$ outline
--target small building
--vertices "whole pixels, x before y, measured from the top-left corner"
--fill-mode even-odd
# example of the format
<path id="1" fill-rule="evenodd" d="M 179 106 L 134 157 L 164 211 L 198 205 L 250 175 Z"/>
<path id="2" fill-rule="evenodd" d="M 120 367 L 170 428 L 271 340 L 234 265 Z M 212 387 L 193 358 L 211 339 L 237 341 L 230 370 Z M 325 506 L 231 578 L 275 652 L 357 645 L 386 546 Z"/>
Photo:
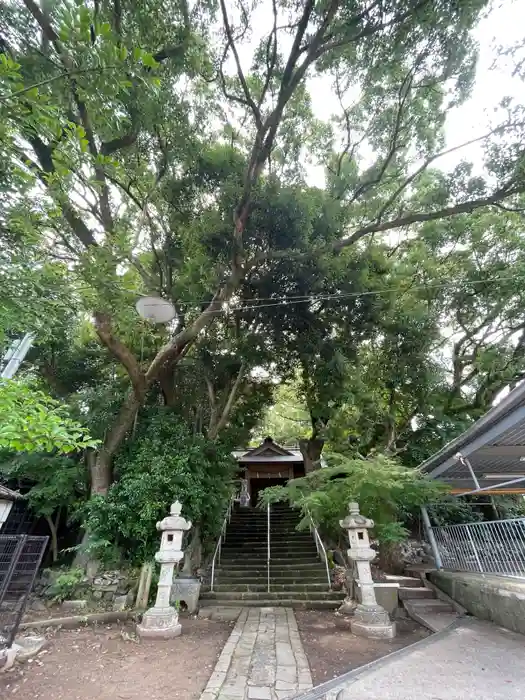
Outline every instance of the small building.
<path id="1" fill-rule="evenodd" d="M 13 506 L 14 502 L 22 498 L 21 494 L 10 489 L 4 486 L 0 485 L 0 530 L 1 530 L 9 515 Z"/>
<path id="2" fill-rule="evenodd" d="M 256 506 L 260 491 L 271 486 L 284 485 L 291 479 L 305 475 L 303 458 L 299 449 L 282 446 L 275 443 L 271 437 L 267 437 L 259 446 L 246 450 L 237 450 L 232 453 L 239 465 L 241 478 L 245 479 L 247 483 L 247 489 L 250 499 L 250 506 Z"/>

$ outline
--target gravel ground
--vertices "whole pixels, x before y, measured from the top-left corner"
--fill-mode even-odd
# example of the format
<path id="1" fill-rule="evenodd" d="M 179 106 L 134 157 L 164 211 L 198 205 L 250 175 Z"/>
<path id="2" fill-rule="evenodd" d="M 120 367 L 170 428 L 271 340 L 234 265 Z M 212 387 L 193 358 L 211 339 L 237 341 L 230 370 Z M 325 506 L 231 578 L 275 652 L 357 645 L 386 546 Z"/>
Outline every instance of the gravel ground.
<path id="1" fill-rule="evenodd" d="M 397 621 L 397 636 L 392 640 L 374 640 L 355 636 L 347 629 L 338 626 L 338 617 L 333 613 L 295 610 L 295 613 L 302 641 L 310 666 L 314 685 L 318 685 L 343 673 L 363 665 L 428 636 L 430 632 L 415 622 L 404 620 Z"/>
<path id="2" fill-rule="evenodd" d="M 222 648 L 231 631 L 232 624 L 187 617 L 181 619 L 183 632 L 181 637 L 171 640 L 137 640 L 132 624 L 88 627 L 77 630 L 62 630 L 50 637 L 48 646 L 29 663 L 17 664 L 15 669 L 0 675 L 0 699 L 5 700 L 11 697 L 21 700 L 145 700 L 198 700 L 210 676 Z"/>

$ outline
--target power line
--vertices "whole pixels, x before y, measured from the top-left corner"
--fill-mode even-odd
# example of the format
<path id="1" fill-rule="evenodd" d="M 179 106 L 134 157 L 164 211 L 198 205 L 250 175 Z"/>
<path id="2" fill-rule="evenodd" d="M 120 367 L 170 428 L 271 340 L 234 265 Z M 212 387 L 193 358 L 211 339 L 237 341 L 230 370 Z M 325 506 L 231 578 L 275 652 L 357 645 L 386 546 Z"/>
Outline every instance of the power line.
<path id="1" fill-rule="evenodd" d="M 288 295 L 272 297 L 263 297 L 247 300 L 249 305 L 241 306 L 234 306 L 209 312 L 215 314 L 225 312 L 249 310 L 320 301 L 333 300 L 371 296 L 378 296 L 397 292 L 404 294 L 410 291 L 424 291 L 432 289 L 440 289 L 453 288 L 457 286 L 464 286 L 516 280 L 523 279 L 517 275 L 512 275 L 472 280 L 465 280 L 458 283 L 431 283 L 422 285 L 410 286 L 406 288 L 392 287 L 379 290 L 371 290 L 356 292 L 338 293 L 323 295 Z M 212 298 L 197 300 L 178 300 L 174 302 L 179 306 L 200 306 L 211 303 Z M 121 290 L 135 296 L 135 292 L 115 284 Z M 272 302 L 267 304 L 258 304 L 257 301 L 267 301 Z M 82 289 L 91 290 L 90 286 Z"/>
<path id="2" fill-rule="evenodd" d="M 297 297 L 275 297 L 275 303 L 265 304 L 258 304 L 250 306 L 240 306 L 217 310 L 208 313 L 215 314 L 223 312 L 242 311 L 273 307 L 328 300 L 334 300 L 367 296 L 379 296 L 383 294 L 395 293 L 397 292 L 404 294 L 410 291 L 425 291 L 431 289 L 444 289 L 456 286 L 450 283 L 448 284 L 440 283 L 429 284 L 416 286 L 411 286 L 405 289 L 398 287 L 386 288 L 382 290 L 372 290 L 361 292 L 354 292 L 343 294 L 324 295 Z M 515 275 L 514 276 L 489 278 L 469 281 L 466 281 L 462 284 L 470 285 L 490 283 L 498 281 L 508 281 L 521 279 Z M 209 301 L 201 303 L 211 303 Z M 200 302 L 193 302 L 197 304 Z"/>

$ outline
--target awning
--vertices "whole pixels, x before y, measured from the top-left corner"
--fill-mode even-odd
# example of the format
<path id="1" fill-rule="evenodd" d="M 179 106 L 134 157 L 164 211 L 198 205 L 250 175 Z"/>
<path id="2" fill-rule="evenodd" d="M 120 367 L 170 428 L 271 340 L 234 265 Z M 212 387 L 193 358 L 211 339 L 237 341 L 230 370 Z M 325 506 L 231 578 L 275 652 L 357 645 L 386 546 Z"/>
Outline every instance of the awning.
<path id="1" fill-rule="evenodd" d="M 525 381 L 508 394 L 498 405 L 494 407 L 457 438 L 448 443 L 438 452 L 420 465 L 420 469 L 431 478 L 438 478 L 451 486 L 453 493 L 459 494 L 476 493 L 494 494 L 511 493 L 525 493 Z"/>

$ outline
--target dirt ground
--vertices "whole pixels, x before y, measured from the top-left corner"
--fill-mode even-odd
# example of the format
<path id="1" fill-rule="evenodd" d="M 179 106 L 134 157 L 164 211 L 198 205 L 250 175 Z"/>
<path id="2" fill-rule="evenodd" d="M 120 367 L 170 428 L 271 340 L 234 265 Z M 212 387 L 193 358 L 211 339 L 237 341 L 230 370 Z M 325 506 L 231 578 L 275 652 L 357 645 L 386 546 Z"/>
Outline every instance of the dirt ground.
<path id="1" fill-rule="evenodd" d="M 189 617 L 180 619 L 183 629 L 182 637 L 171 640 L 137 640 L 132 623 L 59 631 L 49 639 L 49 645 L 29 663 L 17 664 L 15 669 L 0 675 L 0 699 L 5 700 L 11 697 L 21 700 L 145 700 L 164 700 L 168 699 L 197 700 L 205 686 L 232 627 L 229 623 L 212 621 Z"/>
<path id="2" fill-rule="evenodd" d="M 347 629 L 338 627 L 336 615 L 324 612 L 295 610 L 295 613 L 302 641 L 310 666 L 314 685 L 320 684 L 357 667 L 361 666 L 426 637 L 431 633 L 426 629 L 414 622 L 406 620 L 397 620 L 397 636 L 392 641 L 373 640 L 355 636 Z"/>

